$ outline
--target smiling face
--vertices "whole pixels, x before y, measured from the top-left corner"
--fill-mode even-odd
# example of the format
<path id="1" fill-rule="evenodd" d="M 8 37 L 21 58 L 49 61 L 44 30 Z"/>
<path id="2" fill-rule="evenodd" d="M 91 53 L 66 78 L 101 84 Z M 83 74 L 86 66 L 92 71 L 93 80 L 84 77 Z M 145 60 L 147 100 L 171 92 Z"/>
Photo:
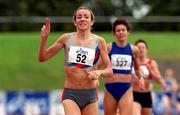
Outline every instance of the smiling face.
<path id="1" fill-rule="evenodd" d="M 74 19 L 74 24 L 78 30 L 91 30 L 91 26 L 93 25 L 94 21 L 94 19 L 92 15 L 94 15 L 90 13 L 93 13 L 88 9 L 82 9 L 84 8 L 80 9 L 75 12 Z"/>

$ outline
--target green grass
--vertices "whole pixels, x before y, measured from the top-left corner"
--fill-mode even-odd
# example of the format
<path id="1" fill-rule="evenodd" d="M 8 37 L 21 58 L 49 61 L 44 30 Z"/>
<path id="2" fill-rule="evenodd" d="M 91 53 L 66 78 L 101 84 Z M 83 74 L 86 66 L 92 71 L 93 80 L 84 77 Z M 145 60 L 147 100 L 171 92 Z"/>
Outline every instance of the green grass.
<path id="1" fill-rule="evenodd" d="M 45 90 L 58 89 L 63 88 L 65 78 L 63 64 L 64 66 L 63 51 L 61 51 L 54 57 L 46 62 L 42 63 L 38 62 L 38 53 L 40 38 L 40 32 L 35 33 L 0 33 L 0 89 L 3 90 Z M 132 43 L 139 38 L 144 38 L 148 42 L 149 46 L 149 53 L 152 58 L 168 60 L 175 59 L 180 59 L 180 33 L 167 32 L 165 33 L 154 32 L 154 33 L 141 32 L 132 33 L 129 37 L 129 42 Z M 47 46 L 49 46 L 63 33 L 51 33 L 49 37 Z M 111 42 L 114 39 L 112 34 L 107 32 L 101 32 L 96 34 L 103 36 L 107 42 Z M 101 78 L 100 89 L 102 89 L 103 85 L 103 80 Z"/>

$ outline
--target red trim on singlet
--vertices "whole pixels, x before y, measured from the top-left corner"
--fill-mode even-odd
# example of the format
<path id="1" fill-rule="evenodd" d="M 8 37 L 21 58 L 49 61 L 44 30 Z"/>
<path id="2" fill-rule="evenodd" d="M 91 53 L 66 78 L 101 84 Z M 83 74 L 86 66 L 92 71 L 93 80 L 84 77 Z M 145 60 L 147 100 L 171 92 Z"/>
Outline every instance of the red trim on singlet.
<path id="1" fill-rule="evenodd" d="M 149 79 L 152 79 L 152 74 L 150 70 L 149 73 Z M 151 67 L 152 63 L 152 60 L 149 59 L 148 63 Z"/>
<path id="2" fill-rule="evenodd" d="M 150 65 L 151 67 L 152 61 L 150 58 L 145 64 L 139 64 L 142 65 L 146 65 L 144 66 Z M 148 79 L 152 79 L 152 74 L 150 70 L 149 73 Z"/>
<path id="3" fill-rule="evenodd" d="M 82 64 L 76 64 L 76 67 L 82 68 L 84 65 Z"/>

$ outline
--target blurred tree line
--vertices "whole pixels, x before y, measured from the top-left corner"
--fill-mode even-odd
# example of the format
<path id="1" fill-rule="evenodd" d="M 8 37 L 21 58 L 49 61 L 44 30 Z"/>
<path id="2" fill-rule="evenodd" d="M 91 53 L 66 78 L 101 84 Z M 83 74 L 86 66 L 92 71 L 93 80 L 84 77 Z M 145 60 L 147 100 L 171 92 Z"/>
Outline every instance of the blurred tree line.
<path id="1" fill-rule="evenodd" d="M 148 0 L 0 0 L 0 31 L 33 31 L 40 30 L 42 23 L 27 23 L 26 21 L 21 22 L 21 21 L 14 23 L 10 21 L 3 21 L 3 17 L 26 17 L 25 20 L 27 17 L 38 16 L 46 17 L 47 16 L 72 16 L 76 8 L 80 6 L 87 6 L 91 8 L 94 12 L 96 16 L 118 17 L 131 16 L 133 17 L 129 19 L 132 24 L 133 29 L 137 30 L 160 31 L 180 31 L 180 23 L 179 19 L 180 9 L 179 4 L 180 6 L 180 0 L 156 0 L 152 1 Z M 52 29 L 55 31 L 67 31 L 75 29 L 73 25 L 70 21 L 69 23 L 53 23 Z M 96 23 L 94 27 L 95 30 L 107 31 L 111 30 L 111 18 L 110 21 L 106 22 Z M 162 18 L 158 21 L 149 21 L 145 18 L 149 16 L 173 16 L 178 18 L 174 20 L 164 21 L 161 22 Z M 12 18 L 12 20 L 16 21 L 16 18 Z"/>

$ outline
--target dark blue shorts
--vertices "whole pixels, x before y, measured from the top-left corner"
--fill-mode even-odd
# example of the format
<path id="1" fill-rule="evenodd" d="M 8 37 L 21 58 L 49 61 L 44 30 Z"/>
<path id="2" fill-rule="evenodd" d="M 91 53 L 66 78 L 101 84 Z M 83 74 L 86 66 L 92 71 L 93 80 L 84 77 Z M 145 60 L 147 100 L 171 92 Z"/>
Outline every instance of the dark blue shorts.
<path id="1" fill-rule="evenodd" d="M 117 82 L 115 83 L 106 83 L 105 86 L 106 90 L 116 99 L 117 103 L 123 95 L 123 93 L 124 95 L 126 91 L 131 87 L 131 83 L 125 83 Z"/>

